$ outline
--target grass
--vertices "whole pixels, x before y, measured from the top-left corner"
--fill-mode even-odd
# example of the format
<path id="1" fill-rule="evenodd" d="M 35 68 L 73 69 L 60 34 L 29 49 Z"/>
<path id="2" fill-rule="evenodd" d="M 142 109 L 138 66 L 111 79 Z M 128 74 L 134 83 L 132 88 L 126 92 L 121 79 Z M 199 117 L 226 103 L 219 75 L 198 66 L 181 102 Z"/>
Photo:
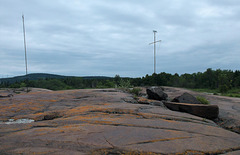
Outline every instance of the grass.
<path id="1" fill-rule="evenodd" d="M 201 96 L 198 96 L 196 97 L 198 101 L 199 101 L 203 104 L 207 104 L 206 105 L 210 104 L 208 100 L 205 98 Z"/>
<path id="2" fill-rule="evenodd" d="M 232 97 L 236 97 L 240 98 L 240 89 L 232 89 L 234 90 L 230 90 L 226 93 L 222 95 Z"/>
<path id="3" fill-rule="evenodd" d="M 234 88 L 236 89 L 231 89 L 226 92 L 228 93 L 220 93 L 218 89 L 193 89 L 191 90 L 199 92 L 212 93 L 214 95 L 226 96 L 231 97 L 236 97 L 240 98 L 240 89 L 238 89 Z"/>
<path id="4" fill-rule="evenodd" d="M 215 94 L 219 93 L 218 90 L 219 89 L 191 89 L 194 91 L 200 92 L 211 93 Z"/>

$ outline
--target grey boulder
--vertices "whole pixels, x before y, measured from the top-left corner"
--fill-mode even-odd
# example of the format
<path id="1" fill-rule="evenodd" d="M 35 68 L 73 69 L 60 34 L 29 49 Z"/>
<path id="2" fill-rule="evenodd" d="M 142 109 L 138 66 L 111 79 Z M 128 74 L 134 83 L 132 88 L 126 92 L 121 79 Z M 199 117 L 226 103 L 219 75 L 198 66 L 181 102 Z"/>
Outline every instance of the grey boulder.
<path id="1" fill-rule="evenodd" d="M 201 102 L 197 100 L 194 96 L 188 93 L 185 93 L 180 96 L 176 97 L 171 101 L 173 102 L 184 103 L 197 104 L 201 104 Z"/>
<path id="2" fill-rule="evenodd" d="M 148 96 L 149 99 L 160 100 L 158 101 L 167 100 L 168 96 L 167 94 L 162 91 L 164 91 L 163 88 L 159 87 L 151 87 L 146 89 Z"/>

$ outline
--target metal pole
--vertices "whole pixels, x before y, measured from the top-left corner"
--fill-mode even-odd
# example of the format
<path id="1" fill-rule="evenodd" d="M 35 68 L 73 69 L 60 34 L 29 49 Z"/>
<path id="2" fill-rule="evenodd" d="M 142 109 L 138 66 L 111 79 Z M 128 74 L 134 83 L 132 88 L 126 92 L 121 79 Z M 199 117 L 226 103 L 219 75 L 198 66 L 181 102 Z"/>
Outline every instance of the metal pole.
<path id="1" fill-rule="evenodd" d="M 29 92 L 28 86 L 28 82 L 27 73 L 28 75 L 27 68 L 27 56 L 26 45 L 26 41 L 25 37 L 26 39 L 25 34 L 25 28 L 24 19 L 24 15 L 22 15 L 23 25 L 23 29 L 24 43 L 25 55 L 25 59 L 26 73 L 26 82 L 27 92 Z"/>
<path id="2" fill-rule="evenodd" d="M 23 29 L 24 43 L 25 55 L 25 59 L 26 73 L 26 77 L 27 75 L 27 59 L 26 46 L 25 32 L 24 18 L 24 15 L 22 15 L 23 25 Z"/>
<path id="3" fill-rule="evenodd" d="M 154 73 L 156 73 L 156 35 L 157 31 L 153 30 L 154 34 Z"/>
<path id="4" fill-rule="evenodd" d="M 155 30 L 153 30 L 154 36 L 154 42 L 150 43 L 149 44 L 149 45 L 154 44 L 154 69 L 154 73 L 156 73 L 156 45 L 155 45 L 157 42 L 161 42 L 161 40 L 156 41 L 156 35 L 157 31 Z"/>

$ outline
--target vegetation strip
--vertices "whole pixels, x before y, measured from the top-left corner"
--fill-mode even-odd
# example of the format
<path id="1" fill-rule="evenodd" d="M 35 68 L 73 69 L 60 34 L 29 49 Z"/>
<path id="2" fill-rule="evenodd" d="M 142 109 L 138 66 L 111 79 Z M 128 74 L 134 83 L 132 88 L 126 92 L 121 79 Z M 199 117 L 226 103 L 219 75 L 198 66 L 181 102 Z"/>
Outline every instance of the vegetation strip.
<path id="1" fill-rule="evenodd" d="M 211 92 L 215 95 L 223 95 L 233 97 L 240 97 L 240 70 L 233 71 L 231 70 L 219 70 L 221 69 L 213 70 L 209 67 L 205 72 L 201 72 L 189 74 L 187 73 L 181 75 L 177 74 L 177 73 L 173 75 L 168 73 L 163 72 L 158 74 L 147 75 L 141 78 L 121 78 L 118 74 L 114 78 L 108 77 L 96 77 L 86 78 L 82 77 L 60 76 L 48 74 L 29 74 L 26 76 L 17 77 L 13 78 L 8 78 L 0 79 L 0 88 L 12 88 L 31 87 L 44 88 L 54 90 L 76 89 L 93 88 L 125 88 L 141 86 L 169 86 L 187 88 L 198 90 L 200 91 Z M 139 90 L 131 90 L 133 94 L 138 94 Z"/>

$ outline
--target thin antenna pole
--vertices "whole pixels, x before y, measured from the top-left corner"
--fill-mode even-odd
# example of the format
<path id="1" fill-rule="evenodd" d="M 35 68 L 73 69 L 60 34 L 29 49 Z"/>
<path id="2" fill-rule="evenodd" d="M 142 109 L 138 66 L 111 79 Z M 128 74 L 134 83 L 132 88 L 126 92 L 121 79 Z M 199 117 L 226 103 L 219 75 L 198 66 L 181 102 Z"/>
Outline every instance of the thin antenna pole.
<path id="1" fill-rule="evenodd" d="M 27 57 L 26 44 L 25 31 L 24 17 L 24 15 L 22 15 L 23 25 L 23 29 L 24 43 L 25 55 L 25 59 L 26 73 L 26 77 L 28 73 L 27 70 Z"/>
<path id="2" fill-rule="evenodd" d="M 25 30 L 24 17 L 24 15 L 22 15 L 23 26 L 23 30 L 24 42 L 25 56 L 25 60 L 26 72 L 26 80 L 27 94 L 29 91 L 28 86 L 28 82 L 27 73 L 28 75 L 27 66 L 27 56 L 26 43 Z"/>
<path id="3" fill-rule="evenodd" d="M 154 34 L 154 73 L 156 73 L 156 35 L 157 31 L 154 30 L 153 32 Z"/>
<path id="4" fill-rule="evenodd" d="M 156 35 L 157 31 L 155 30 L 153 30 L 154 36 L 154 42 L 150 43 L 149 44 L 149 45 L 154 44 L 154 73 L 156 73 L 156 44 L 157 42 L 161 42 L 161 40 L 156 41 Z"/>

